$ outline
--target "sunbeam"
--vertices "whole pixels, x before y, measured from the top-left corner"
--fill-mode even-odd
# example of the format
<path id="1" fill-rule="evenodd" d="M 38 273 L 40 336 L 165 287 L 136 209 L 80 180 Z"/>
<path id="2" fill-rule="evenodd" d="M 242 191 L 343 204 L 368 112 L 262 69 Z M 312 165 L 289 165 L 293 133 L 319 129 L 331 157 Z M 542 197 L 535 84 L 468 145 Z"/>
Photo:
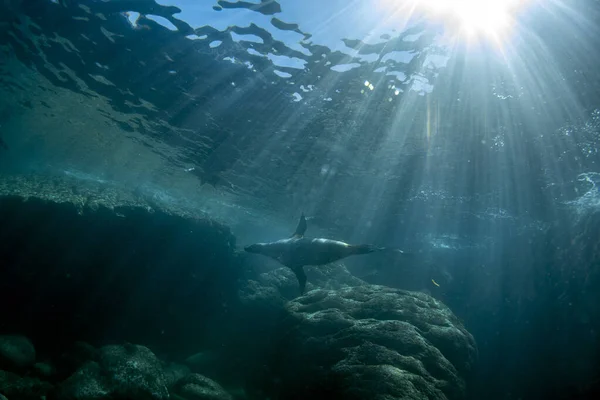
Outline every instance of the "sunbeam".
<path id="1" fill-rule="evenodd" d="M 524 2 L 520 0 L 449 0 L 419 0 L 422 5 L 435 13 L 443 16 L 457 19 L 461 27 L 470 34 L 479 33 L 481 32 L 492 35 L 497 36 L 510 26 L 513 11 Z"/>
<path id="2" fill-rule="evenodd" d="M 69 398 L 191 399 L 207 388 L 215 398 L 389 398 L 518 399 L 600 399 L 600 72 L 600 0 L 160 0 L 128 1 L 0 0 L 0 304 L 4 304 L 0 328 L 0 398 Z"/>
<path id="3" fill-rule="evenodd" d="M 403 10 L 403 14 L 418 15 L 424 15 L 428 20 L 440 22 L 447 27 L 449 32 L 453 34 L 457 33 L 464 34 L 469 37 L 478 36 L 488 37 L 500 42 L 504 36 L 510 32 L 510 28 L 515 24 L 517 13 L 531 0 L 381 0 L 386 7 Z"/>

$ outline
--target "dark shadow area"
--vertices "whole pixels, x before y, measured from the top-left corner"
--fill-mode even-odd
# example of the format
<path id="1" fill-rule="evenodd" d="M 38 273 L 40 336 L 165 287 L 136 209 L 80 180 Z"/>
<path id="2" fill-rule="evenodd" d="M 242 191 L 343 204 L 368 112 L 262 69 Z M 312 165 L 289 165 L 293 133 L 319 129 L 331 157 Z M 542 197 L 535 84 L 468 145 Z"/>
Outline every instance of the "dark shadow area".
<path id="1" fill-rule="evenodd" d="M 203 340 L 212 325 L 226 314 L 228 305 L 235 299 L 238 270 L 234 262 L 235 240 L 228 228 L 207 218 L 177 214 L 164 209 L 154 208 L 144 201 L 100 185 L 88 187 L 52 178 L 47 181 L 39 180 L 16 179 L 4 181 L 0 201 L 0 303 L 2 307 L 1 331 L 24 334 L 31 338 L 42 353 L 60 352 L 71 343 L 81 340 L 96 344 L 130 341 L 151 346 L 155 351 L 173 354 L 187 350 L 186 345 Z"/>

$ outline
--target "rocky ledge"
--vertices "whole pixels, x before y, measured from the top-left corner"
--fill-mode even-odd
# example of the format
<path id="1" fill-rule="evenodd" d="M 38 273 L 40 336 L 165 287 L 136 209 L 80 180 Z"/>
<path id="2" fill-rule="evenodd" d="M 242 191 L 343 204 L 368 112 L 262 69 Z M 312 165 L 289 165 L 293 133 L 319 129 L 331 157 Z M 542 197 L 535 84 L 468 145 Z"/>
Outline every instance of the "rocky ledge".
<path id="1" fill-rule="evenodd" d="M 147 343 L 160 350 L 173 350 L 189 340 L 204 337 L 210 318 L 218 318 L 235 296 L 238 277 L 235 261 L 235 238 L 228 227 L 212 219 L 177 207 L 148 193 L 138 193 L 103 182 L 84 180 L 66 176 L 34 176 L 0 177 L 0 304 L 8 304 L 2 315 L 2 331 L 24 333 L 40 348 L 63 348 L 77 340 Z"/>

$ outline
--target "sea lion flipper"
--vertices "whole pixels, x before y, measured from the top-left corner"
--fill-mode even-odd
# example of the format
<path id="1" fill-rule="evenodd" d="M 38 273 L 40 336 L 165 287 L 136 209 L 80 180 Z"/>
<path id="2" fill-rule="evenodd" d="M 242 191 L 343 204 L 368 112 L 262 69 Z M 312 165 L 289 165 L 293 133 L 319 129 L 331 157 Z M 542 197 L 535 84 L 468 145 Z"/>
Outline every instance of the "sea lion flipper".
<path id="1" fill-rule="evenodd" d="M 388 252 L 405 256 L 412 256 L 414 253 L 407 252 L 397 248 L 379 247 L 369 244 L 362 244 L 358 245 L 350 245 L 351 254 L 356 255 L 366 254 L 374 252 Z"/>
<path id="2" fill-rule="evenodd" d="M 298 267 L 296 267 L 292 268 L 292 270 L 298 279 L 300 290 L 301 295 L 304 294 L 305 289 L 307 280 L 307 278 L 302 265 Z"/>
<path id="3" fill-rule="evenodd" d="M 298 224 L 296 230 L 292 236 L 293 237 L 298 238 L 302 238 L 307 228 L 307 224 L 306 219 L 304 213 L 302 213 Z"/>
<path id="4" fill-rule="evenodd" d="M 366 254 L 378 251 L 382 251 L 386 249 L 380 248 L 370 244 L 360 244 L 358 245 L 350 245 L 349 248 L 351 250 L 351 254 L 354 255 L 359 255 Z"/>

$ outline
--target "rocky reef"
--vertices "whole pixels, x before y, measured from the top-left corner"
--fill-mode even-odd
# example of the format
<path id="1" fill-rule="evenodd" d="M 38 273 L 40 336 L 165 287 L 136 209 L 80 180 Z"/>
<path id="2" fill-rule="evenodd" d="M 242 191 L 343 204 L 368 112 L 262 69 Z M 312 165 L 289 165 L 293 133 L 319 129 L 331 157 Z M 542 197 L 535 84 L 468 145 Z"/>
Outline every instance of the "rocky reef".
<path id="1" fill-rule="evenodd" d="M 307 268 L 309 291 L 300 298 L 294 274 L 286 267 L 259 273 L 261 258 L 236 252 L 234 235 L 225 226 L 205 216 L 155 202 L 152 198 L 100 183 L 83 183 L 64 177 L 22 176 L 0 179 L 0 255 L 5 262 L 0 271 L 0 302 L 6 305 L 0 327 L 0 394 L 9 399 L 87 400 L 156 399 L 298 399 L 302 398 L 391 399 L 465 399 L 467 382 L 477 357 L 476 343 L 452 312 L 438 301 L 425 294 L 370 285 L 351 275 L 340 262 L 321 268 Z"/>
<path id="2" fill-rule="evenodd" d="M 97 349 L 88 344 L 78 343 L 66 352 L 62 357 L 79 360 L 65 369 L 66 365 L 60 365 L 61 373 L 68 373 L 68 378 L 61 380 L 54 374 L 43 376 L 20 376 L 14 373 L 0 370 L 0 390 L 6 398 L 29 400 L 47 398 L 59 400 L 126 399 L 153 399 L 157 400 L 173 398 L 191 400 L 201 399 L 210 400 L 228 400 L 232 397 L 217 383 L 201 375 L 192 373 L 186 367 L 160 362 L 154 353 L 144 346 L 128 344 L 120 345 L 108 345 Z M 21 345 L 23 351 L 32 344 L 23 337 L 0 336 L 0 345 L 5 346 Z M 2 361 L 18 362 L 19 358 L 13 355 L 2 356 Z M 34 373 L 33 369 L 24 373 Z M 84 346 L 86 351 L 82 352 Z"/>
<path id="3" fill-rule="evenodd" d="M 370 285 L 362 285 L 336 290 L 315 290 L 287 304 L 288 315 L 281 325 L 285 333 L 281 335 L 280 347 L 272 364 L 281 375 L 283 398 L 327 397 L 334 395 L 346 399 L 388 399 L 392 398 L 429 399 L 465 399 L 465 378 L 472 371 L 477 354 L 474 340 L 448 308 L 428 295 Z"/>

